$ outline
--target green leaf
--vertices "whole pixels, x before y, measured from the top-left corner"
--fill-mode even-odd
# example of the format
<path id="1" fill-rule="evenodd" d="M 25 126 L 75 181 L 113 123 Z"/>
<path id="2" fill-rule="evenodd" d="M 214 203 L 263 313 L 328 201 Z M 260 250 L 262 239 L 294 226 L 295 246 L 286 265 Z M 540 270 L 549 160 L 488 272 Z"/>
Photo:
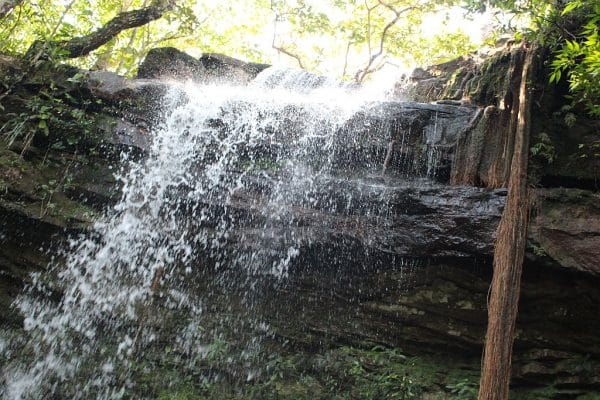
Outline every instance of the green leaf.
<path id="1" fill-rule="evenodd" d="M 49 129 L 46 120 L 42 119 L 41 119 L 38 124 L 38 128 L 41 129 L 44 135 L 47 136 L 49 135 Z"/>
<path id="2" fill-rule="evenodd" d="M 69 82 L 76 83 L 80 83 L 84 77 L 85 75 L 81 73 L 77 73 L 71 77 L 66 80 Z"/>
<path id="3" fill-rule="evenodd" d="M 561 13 L 561 16 L 563 16 L 568 13 L 569 13 L 574 10 L 581 7 L 582 6 L 582 2 L 580 1 L 574 1 L 567 3 L 567 4 Z"/>
<path id="4" fill-rule="evenodd" d="M 75 145 L 79 142 L 79 138 L 77 136 L 71 135 L 67 137 L 67 143 L 70 145 Z"/>

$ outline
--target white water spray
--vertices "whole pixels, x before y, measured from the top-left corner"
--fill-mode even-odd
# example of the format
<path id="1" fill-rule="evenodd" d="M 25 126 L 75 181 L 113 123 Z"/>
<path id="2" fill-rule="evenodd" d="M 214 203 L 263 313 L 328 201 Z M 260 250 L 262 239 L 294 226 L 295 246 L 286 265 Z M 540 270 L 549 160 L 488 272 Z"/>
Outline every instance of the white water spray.
<path id="1" fill-rule="evenodd" d="M 190 366 L 207 355 L 207 344 L 214 340 L 207 331 L 203 317 L 207 307 L 205 296 L 191 282 L 208 269 L 238 271 L 251 286 L 255 275 L 285 276 L 290 262 L 298 255 L 299 249 L 290 241 L 282 248 L 269 229 L 270 225 L 285 223 L 288 209 L 304 202 L 313 203 L 318 200 L 306 195 L 316 183 L 330 172 L 336 134 L 366 100 L 342 88 L 320 90 L 322 82 L 311 82 L 305 93 L 292 92 L 293 81 L 285 77 L 283 86 L 276 83 L 279 72 L 267 71 L 254 86 L 242 87 L 175 85 L 166 100 L 171 110 L 162 127 L 154 133 L 152 147 L 144 161 L 130 161 L 119 179 L 122 183 L 122 200 L 97 222 L 89 233 L 71 240 L 69 248 L 47 274 L 35 276 L 32 284 L 16 303 L 23 315 L 27 339 L 23 358 L 7 345 L 3 346 L 13 360 L 3 371 L 4 388 L 0 389 L 4 398 L 12 400 L 58 397 L 78 399 L 118 399 L 138 391 L 135 375 L 150 349 L 163 347 L 167 340 Z M 262 229 L 244 232 L 241 237 L 231 238 L 237 228 L 243 228 L 249 218 L 240 211 L 239 202 L 258 204 Z M 247 234 L 259 239 L 254 246 L 230 248 L 229 243 L 249 241 Z M 230 274 L 223 274 L 221 284 L 233 291 Z M 239 197 L 239 193 L 255 193 L 254 197 Z M 185 323 L 173 320 L 185 314 Z M 173 333 L 170 324 L 179 326 Z M 244 298 L 248 293 L 234 293 Z"/>

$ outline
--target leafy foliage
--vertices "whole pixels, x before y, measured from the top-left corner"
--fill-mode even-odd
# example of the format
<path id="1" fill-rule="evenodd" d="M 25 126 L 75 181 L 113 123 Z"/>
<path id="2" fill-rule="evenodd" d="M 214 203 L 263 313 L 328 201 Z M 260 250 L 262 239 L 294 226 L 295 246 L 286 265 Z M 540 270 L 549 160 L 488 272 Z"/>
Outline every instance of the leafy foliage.
<path id="1" fill-rule="evenodd" d="M 553 163 L 557 155 L 556 150 L 550 138 L 547 133 L 543 132 L 538 135 L 538 140 L 530 149 L 531 155 L 538 157 L 548 164 Z"/>
<path id="2" fill-rule="evenodd" d="M 556 51 L 555 57 L 551 64 L 553 70 L 550 76 L 550 82 L 558 83 L 563 75 L 566 74 L 574 102 L 583 104 L 592 116 L 600 117 L 600 42 L 599 38 L 600 10 L 600 2 L 596 1 L 591 7 L 585 7 L 581 1 L 575 0 L 568 3 L 561 14 L 566 15 L 581 10 L 585 10 L 588 17 L 587 22 L 583 25 L 580 35 L 572 39 L 566 39 L 560 49 Z"/>
<path id="3" fill-rule="evenodd" d="M 600 20 L 600 0 L 569 0 L 565 1 L 527 0 L 467 0 L 466 5 L 470 10 L 481 10 L 487 7 L 497 7 L 512 14 L 506 29 L 516 29 L 509 23 L 515 19 L 526 17 L 529 23 L 517 31 L 515 37 L 519 40 L 524 39 L 537 42 L 554 52 L 554 57 L 550 63 L 549 81 L 556 84 L 566 79 L 569 85 L 573 105 L 583 105 L 591 116 L 600 117 L 600 42 L 598 37 Z"/>
<path id="4" fill-rule="evenodd" d="M 457 400 L 473 400 L 477 399 L 478 389 L 478 384 L 473 382 L 467 378 L 464 378 L 455 383 L 451 383 L 445 386 L 451 391 L 449 392 L 457 396 Z"/>
<path id="5" fill-rule="evenodd" d="M 326 0 L 318 6 L 305 0 L 288 1 L 274 0 L 271 5 L 275 15 L 276 27 L 274 41 L 278 49 L 285 48 L 310 69 L 317 70 L 325 66 L 327 61 L 344 66 L 338 73 L 344 77 L 362 81 L 370 74 L 389 64 L 425 65 L 448 60 L 472 51 L 474 47 L 465 33 L 460 31 L 451 32 L 443 31 L 432 37 L 423 34 L 422 25 L 427 17 L 459 3 L 455 0 L 438 1 L 434 0 L 422 0 L 417 2 L 405 0 L 384 1 L 380 0 L 359 1 L 355 0 Z M 295 43 L 313 43 L 312 47 L 299 48 Z"/>
<path id="6" fill-rule="evenodd" d="M 54 148 L 75 147 L 83 140 L 88 139 L 94 134 L 96 120 L 87 112 L 92 106 L 92 101 L 88 99 L 77 99 L 62 87 L 57 86 L 51 79 L 48 87 L 42 88 L 39 93 L 26 99 L 23 104 L 24 110 L 19 114 L 7 113 L 8 120 L 0 129 L 0 133 L 4 134 L 8 147 L 16 141 L 21 141 L 23 152 L 26 151 L 35 137 L 41 137 Z M 66 84 L 76 87 L 84 77 L 79 72 L 68 78 Z"/>
<path id="7" fill-rule="evenodd" d="M 80 67 L 111 70 L 131 76 L 149 49 L 160 46 L 173 46 L 197 55 L 201 52 L 219 52 L 251 61 L 272 62 L 275 56 L 296 58 L 299 65 L 315 72 L 329 72 L 350 78 L 359 74 L 364 77 L 390 63 L 424 64 L 445 61 L 474 49 L 467 35 L 461 32 L 443 32 L 436 36 L 422 38 L 421 24 L 427 16 L 448 6 L 458 4 L 460 0 L 421 0 L 417 2 L 406 0 L 324 0 L 237 0 L 229 2 L 178 0 L 175 9 L 157 20 L 140 27 L 124 31 L 93 53 L 73 61 Z M 93 8 L 84 0 L 58 1 L 26 0 L 0 21 L 0 53 L 24 54 L 35 40 L 58 41 L 83 36 L 104 25 L 118 14 L 152 5 L 152 0 L 98 0 Z"/>
<path id="8" fill-rule="evenodd" d="M 234 375 L 223 374 L 224 379 L 205 379 L 201 377 L 188 381 L 169 369 L 168 363 L 161 363 L 159 369 L 147 373 L 146 397 L 165 399 L 244 399 L 345 400 L 355 399 L 370 400 L 409 400 L 422 398 L 426 393 L 432 394 L 432 398 L 444 398 L 460 400 L 470 400 L 476 385 L 472 383 L 477 376 L 477 371 L 450 370 L 444 365 L 432 360 L 405 356 L 399 349 L 380 346 L 366 349 L 345 346 L 316 353 L 292 352 L 273 352 L 266 356 L 256 376 L 251 379 L 243 381 L 236 380 Z M 233 346 L 217 358 L 203 361 L 223 367 L 233 359 L 243 363 Z M 169 376 L 169 385 L 165 384 L 163 378 Z"/>

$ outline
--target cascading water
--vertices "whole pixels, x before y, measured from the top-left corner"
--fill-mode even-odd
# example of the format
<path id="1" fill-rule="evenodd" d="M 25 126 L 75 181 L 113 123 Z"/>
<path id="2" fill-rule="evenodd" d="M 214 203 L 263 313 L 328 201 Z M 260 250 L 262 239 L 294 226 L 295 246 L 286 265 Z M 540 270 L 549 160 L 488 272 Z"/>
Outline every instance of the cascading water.
<path id="1" fill-rule="evenodd" d="M 163 126 L 154 133 L 152 147 L 144 161 L 131 161 L 120 175 L 123 195 L 120 202 L 95 224 L 91 232 L 71 240 L 70 246 L 46 273 L 34 277 L 33 283 L 16 303 L 24 317 L 26 339 L 7 344 L 4 350 L 10 362 L 3 370 L 3 397 L 8 399 L 51 398 L 96 399 L 144 398 L 143 376 L 157 366 L 169 362 L 178 373 L 209 379 L 225 373 L 249 380 L 258 369 L 257 362 L 261 340 L 269 336 L 269 326 L 255 311 L 264 295 L 265 285 L 283 279 L 301 248 L 314 240 L 304 228 L 310 218 L 302 210 L 315 209 L 351 214 L 351 205 L 364 196 L 387 196 L 381 172 L 389 141 L 399 132 L 396 162 L 405 163 L 411 127 L 376 120 L 381 114 L 387 122 L 388 114 L 362 95 L 343 87 L 322 87 L 323 82 L 306 75 L 267 69 L 250 87 L 175 85 L 165 100 L 170 106 Z M 203 363 L 219 352 L 218 343 L 236 336 L 241 356 L 230 369 L 225 366 L 206 368 Z M 437 160 L 429 151 L 425 171 L 433 175 Z M 389 209 L 364 210 L 385 218 Z M 434 137 L 440 134 L 436 108 Z M 376 131 L 384 145 L 370 140 Z M 376 116 L 375 120 L 365 120 L 364 115 Z"/>

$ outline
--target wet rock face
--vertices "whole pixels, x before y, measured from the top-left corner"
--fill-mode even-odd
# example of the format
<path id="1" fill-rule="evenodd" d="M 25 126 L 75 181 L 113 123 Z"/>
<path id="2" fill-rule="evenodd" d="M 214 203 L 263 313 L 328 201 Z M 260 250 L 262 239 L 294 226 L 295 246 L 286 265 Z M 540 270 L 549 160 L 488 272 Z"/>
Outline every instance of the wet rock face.
<path id="1" fill-rule="evenodd" d="M 232 207 L 245 216 L 231 238 L 232 244 L 258 250 L 268 248 L 284 250 L 292 246 L 300 246 L 307 249 L 318 248 L 341 254 L 352 253 L 357 246 L 364 251 L 390 256 L 415 258 L 472 257 L 492 255 L 495 232 L 504 203 L 506 193 L 472 188 L 458 188 L 392 179 L 370 181 L 342 180 L 333 179 L 320 185 L 309 194 L 312 202 L 294 204 L 292 208 L 279 218 L 280 224 L 271 221 L 266 228 L 265 223 L 268 219 L 268 188 L 263 187 L 259 193 L 237 192 Z M 356 265 L 348 265 L 349 270 L 364 264 L 357 261 Z M 219 218 L 220 213 L 215 210 L 214 217 Z"/>
<path id="2" fill-rule="evenodd" d="M 355 165 L 370 166 L 374 169 L 379 168 L 386 174 L 397 174 L 405 176 L 427 176 L 442 182 L 447 182 L 456 140 L 466 134 L 470 122 L 477 113 L 477 108 L 452 105 L 415 103 L 411 102 L 394 102 L 390 101 L 371 104 L 348 121 L 339 134 L 339 149 L 334 156 L 340 165 Z"/>
<path id="3" fill-rule="evenodd" d="M 409 354 L 454 355 L 465 368 L 478 368 L 486 325 L 486 301 L 491 275 L 489 259 L 472 260 L 464 259 L 459 265 L 452 261 L 423 261 L 390 257 L 377 257 L 371 252 L 356 251 L 332 256 L 321 248 L 318 257 L 309 258 L 312 263 L 327 263 L 327 267 L 304 269 L 293 274 L 265 305 L 266 314 L 283 337 L 308 347 L 346 344 L 367 347 L 377 344 L 400 347 Z M 600 349 L 600 342 L 594 333 L 598 328 L 597 311 L 598 291 L 594 288 L 597 282 L 580 275 L 553 273 L 538 265 L 527 264 L 524 271 L 515 345 L 513 387 L 558 384 L 562 389 L 579 390 L 599 387 L 597 376 L 600 366 L 597 360 Z M 358 260 L 369 267 L 349 274 L 346 267 Z M 285 298 L 287 302 L 283 310 L 277 311 L 273 305 Z M 585 372 L 575 366 L 582 362 L 586 364 Z M 286 318 L 293 313 L 294 319 Z"/>
<path id="4" fill-rule="evenodd" d="M 238 145 L 240 152 L 247 153 L 249 158 L 259 158 L 277 163 L 279 157 L 293 153 L 300 146 L 307 159 L 321 165 L 326 159 L 335 174 L 356 176 L 377 175 L 432 178 L 441 182 L 447 182 L 454 146 L 458 138 L 464 135 L 478 109 L 474 107 L 394 101 L 378 101 L 366 105 L 338 128 L 333 139 L 326 135 L 316 135 L 308 141 L 298 142 L 298 132 L 313 122 L 310 115 L 299 107 L 292 106 L 281 109 L 277 122 L 265 126 L 272 134 L 272 141 Z M 239 101 L 228 111 L 235 115 L 250 112 L 261 113 L 251 104 Z M 231 128 L 226 121 L 228 114 L 222 119 L 216 119 L 211 123 L 220 128 L 223 135 L 227 135 Z"/>
<path id="5" fill-rule="evenodd" d="M 574 189 L 541 189 L 536 192 L 536 205 L 534 209 L 534 216 L 531 221 L 529 234 L 532 257 L 547 261 L 564 268 L 575 270 L 596 276 L 600 275 L 600 193 Z"/>
<path id="6" fill-rule="evenodd" d="M 398 84 L 396 94 L 401 98 L 422 102 L 448 100 L 465 102 L 485 108 L 493 107 L 496 112 L 481 121 L 483 126 L 476 129 L 458 145 L 460 153 L 461 148 L 478 162 L 475 168 L 477 177 L 468 184 L 486 186 L 490 180 L 490 164 L 502 157 L 506 147 L 502 140 L 502 133 L 506 128 L 509 111 L 506 106 L 517 93 L 510 93 L 510 69 L 518 50 L 509 43 L 504 47 L 496 49 L 486 56 L 479 58 L 475 57 L 461 58 L 445 63 L 418 70 L 405 82 Z M 539 89 L 531 114 L 531 135 L 530 145 L 532 149 L 529 169 L 531 182 L 546 187 L 570 187 L 597 191 L 600 174 L 600 158 L 591 154 L 600 141 L 600 124 L 597 118 L 592 118 L 581 109 L 573 108 L 567 98 L 569 94 L 565 85 L 550 84 L 543 71 L 534 78 Z M 552 54 L 541 54 L 545 60 L 551 60 Z"/>
<path id="7" fill-rule="evenodd" d="M 299 201 L 282 216 L 286 223 L 264 225 L 268 217 L 264 207 L 273 188 L 264 178 L 278 173 L 263 166 L 245 178 L 256 182 L 233 196 L 230 205 L 205 199 L 216 221 L 226 211 L 246 216 L 229 238 L 231 247 L 279 251 L 298 244 L 300 253 L 290 267 L 289 278 L 273 284 L 259 305 L 278 338 L 289 340 L 294 346 L 318 349 L 350 343 L 362 347 L 378 344 L 402 348 L 410 354 L 462 355 L 477 369 L 485 327 L 487 297 L 495 232 L 507 191 L 451 186 L 419 180 L 406 181 L 406 175 L 428 175 L 428 154 L 438 158 L 432 175 L 445 182 L 442 171 L 453 160 L 456 141 L 462 136 L 478 109 L 451 104 L 375 103 L 341 127 L 331 152 L 333 175 L 314 190 L 312 203 Z M 151 143 L 150 128 L 160 114 L 156 101 L 168 88 L 156 79 L 129 80 L 106 72 L 91 72 L 83 85 L 84 92 L 104 102 L 97 107 L 97 134 L 92 144 L 76 154 L 73 148 L 52 148 L 44 141 L 36 142 L 21 156 L 23 142 L 0 151 L 0 305 L 5 311 L 32 272 L 44 270 L 68 237 L 82 232 L 121 195 L 113 175 L 123 151 L 142 158 Z M 600 344 L 598 337 L 598 307 L 600 214 L 598 194 L 580 189 L 537 189 L 538 201 L 531 221 L 530 240 L 517 330 L 515 380 L 522 385 L 560 385 L 564 388 L 598 387 Z M 263 66 L 240 63 L 226 57 L 207 55 L 199 60 L 176 58 L 185 65 L 178 77 L 199 73 L 214 77 L 231 74 L 243 80 L 252 78 Z M 289 148 L 260 142 L 255 148 L 239 148 L 261 160 L 273 161 Z M 19 325 L 19 317 L 9 312 L 1 312 L 0 323 Z M 301 119 L 296 110 L 288 109 L 288 120 Z M 150 64 L 141 76 L 154 77 Z M 198 255 L 197 264 L 204 266 L 207 261 Z M 87 151 L 101 142 L 98 153 Z M 324 151 L 316 140 L 313 151 Z M 279 134 L 293 132 L 293 124 Z M 586 365 L 581 374 L 576 365 Z M 418 79 L 432 79 L 423 73 Z"/>
<path id="8" fill-rule="evenodd" d="M 114 177 L 113 161 L 96 156 L 66 154 L 55 150 L 41 151 L 33 147 L 21 157 L 19 148 L 0 149 L 0 303 L 3 307 L 0 316 L 0 325 L 20 324 L 20 318 L 10 306 L 24 284 L 30 281 L 30 273 L 45 271 L 52 258 L 58 255 L 58 250 L 64 247 L 71 236 L 82 233 L 112 204 L 119 198 L 119 186 Z"/>

